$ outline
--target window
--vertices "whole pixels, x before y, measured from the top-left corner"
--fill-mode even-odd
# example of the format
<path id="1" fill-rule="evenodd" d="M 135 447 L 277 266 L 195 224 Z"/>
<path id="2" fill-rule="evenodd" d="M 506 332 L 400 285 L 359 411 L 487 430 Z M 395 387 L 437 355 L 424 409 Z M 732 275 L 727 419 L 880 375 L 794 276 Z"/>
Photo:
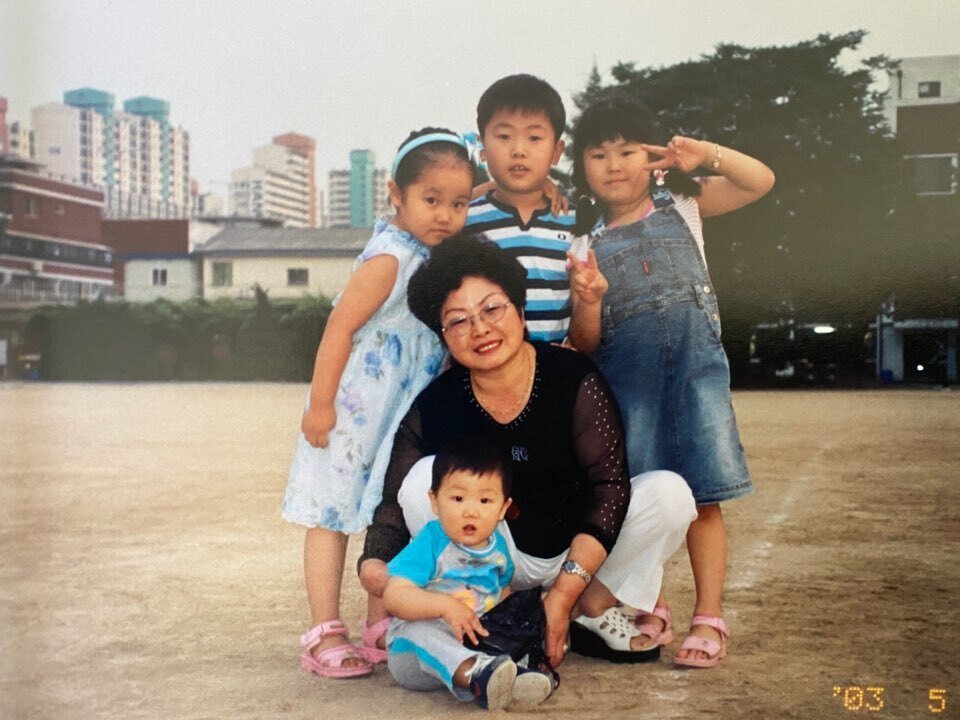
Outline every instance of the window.
<path id="1" fill-rule="evenodd" d="M 39 213 L 39 199 L 35 196 L 27 195 L 25 201 L 25 215 L 28 217 L 37 217 Z"/>
<path id="2" fill-rule="evenodd" d="M 167 269 L 163 268 L 154 268 L 152 271 L 152 282 L 153 286 L 167 286 Z"/>
<path id="3" fill-rule="evenodd" d="M 926 98 L 941 97 L 941 83 L 938 81 L 926 81 L 918 83 L 918 98 Z"/>
<path id="4" fill-rule="evenodd" d="M 957 176 L 958 154 L 945 154 L 941 155 L 910 156 L 905 159 L 912 165 L 912 177 L 916 194 L 920 195 L 943 194 L 952 194 L 957 192 Z"/>
<path id="5" fill-rule="evenodd" d="M 212 262 L 212 285 L 215 287 L 227 287 L 232 286 L 232 262 Z"/>
<path id="6" fill-rule="evenodd" d="M 287 274 L 288 278 L 287 282 L 288 286 L 308 286 L 308 269 L 304 268 L 288 268 Z"/>

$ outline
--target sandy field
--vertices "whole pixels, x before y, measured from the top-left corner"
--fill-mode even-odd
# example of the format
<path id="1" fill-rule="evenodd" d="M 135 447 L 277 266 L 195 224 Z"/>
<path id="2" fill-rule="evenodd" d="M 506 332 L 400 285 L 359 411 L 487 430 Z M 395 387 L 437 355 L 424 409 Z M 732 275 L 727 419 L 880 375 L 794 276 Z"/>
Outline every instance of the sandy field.
<path id="1" fill-rule="evenodd" d="M 298 637 L 308 622 L 301 568 L 302 530 L 281 520 L 278 513 L 306 386 L 262 384 L 103 385 L 0 383 L 0 719 L 101 718 L 444 718 L 483 714 L 474 704 L 461 704 L 445 693 L 414 693 L 397 688 L 383 665 L 369 679 L 326 681 L 298 670 Z M 725 507 L 732 545 L 725 613 L 733 633 L 729 658 L 713 671 L 677 670 L 670 664 L 692 611 L 692 583 L 684 549 L 667 568 L 677 639 L 658 663 L 630 667 L 571 655 L 562 666 L 559 692 L 536 710 L 491 713 L 566 718 L 960 718 L 960 633 L 957 607 L 960 590 L 960 390 L 900 389 L 857 392 L 743 392 L 733 398 L 758 492 Z M 347 574 L 343 618 L 358 630 L 365 602 L 353 574 Z M 361 543 L 353 541 L 347 567 L 354 563 Z"/>

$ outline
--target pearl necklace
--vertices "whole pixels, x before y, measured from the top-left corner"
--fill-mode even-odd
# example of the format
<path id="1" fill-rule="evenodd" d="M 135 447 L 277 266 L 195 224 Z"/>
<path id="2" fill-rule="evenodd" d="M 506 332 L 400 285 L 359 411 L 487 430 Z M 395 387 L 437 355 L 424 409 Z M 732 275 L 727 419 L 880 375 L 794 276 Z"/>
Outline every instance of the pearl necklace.
<path id="1" fill-rule="evenodd" d="M 500 407 L 493 404 L 484 394 L 479 388 L 471 373 L 470 377 L 471 387 L 478 402 L 487 412 L 500 416 L 513 416 L 518 409 L 528 400 L 532 392 L 533 380 L 536 364 L 535 355 L 529 364 L 530 366 L 528 376 L 520 394 L 514 403 L 508 407 Z"/>

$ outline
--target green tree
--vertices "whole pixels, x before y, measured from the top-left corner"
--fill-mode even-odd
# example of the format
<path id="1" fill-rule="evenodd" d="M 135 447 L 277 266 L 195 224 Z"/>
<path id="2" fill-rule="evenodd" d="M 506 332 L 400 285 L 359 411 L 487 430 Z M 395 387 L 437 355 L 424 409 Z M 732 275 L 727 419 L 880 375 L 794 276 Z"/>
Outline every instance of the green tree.
<path id="1" fill-rule="evenodd" d="M 775 188 L 766 198 L 738 212 L 706 221 L 705 231 L 708 263 L 728 322 L 752 322 L 788 317 L 799 319 L 863 319 L 871 316 L 888 293 L 882 259 L 898 239 L 904 219 L 893 212 L 903 177 L 894 144 L 882 114 L 882 96 L 873 89 L 876 74 L 890 65 L 885 57 L 870 58 L 848 72 L 841 64 L 841 54 L 857 49 L 866 33 L 859 31 L 836 36 L 825 34 L 793 46 L 752 48 L 731 44 L 719 44 L 713 53 L 669 67 L 637 68 L 633 63 L 620 63 L 611 70 L 616 83 L 603 89 L 595 68 L 585 91 L 576 98 L 578 108 L 606 93 L 625 93 L 639 99 L 656 112 L 667 134 L 680 134 L 712 140 L 756 156 L 772 167 L 778 177 Z"/>

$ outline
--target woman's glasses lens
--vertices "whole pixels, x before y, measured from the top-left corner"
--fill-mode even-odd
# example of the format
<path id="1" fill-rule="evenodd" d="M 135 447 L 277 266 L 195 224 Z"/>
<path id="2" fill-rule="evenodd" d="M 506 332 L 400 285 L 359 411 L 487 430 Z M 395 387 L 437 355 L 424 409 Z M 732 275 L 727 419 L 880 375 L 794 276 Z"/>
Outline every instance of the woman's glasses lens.
<path id="1" fill-rule="evenodd" d="M 444 333 L 449 333 L 456 336 L 461 336 L 467 334 L 470 330 L 474 318 L 481 318 L 485 323 L 494 324 L 500 321 L 504 316 L 509 302 L 503 303 L 496 303 L 488 305 L 479 312 L 473 315 L 457 317 L 449 322 L 442 328 Z"/>

